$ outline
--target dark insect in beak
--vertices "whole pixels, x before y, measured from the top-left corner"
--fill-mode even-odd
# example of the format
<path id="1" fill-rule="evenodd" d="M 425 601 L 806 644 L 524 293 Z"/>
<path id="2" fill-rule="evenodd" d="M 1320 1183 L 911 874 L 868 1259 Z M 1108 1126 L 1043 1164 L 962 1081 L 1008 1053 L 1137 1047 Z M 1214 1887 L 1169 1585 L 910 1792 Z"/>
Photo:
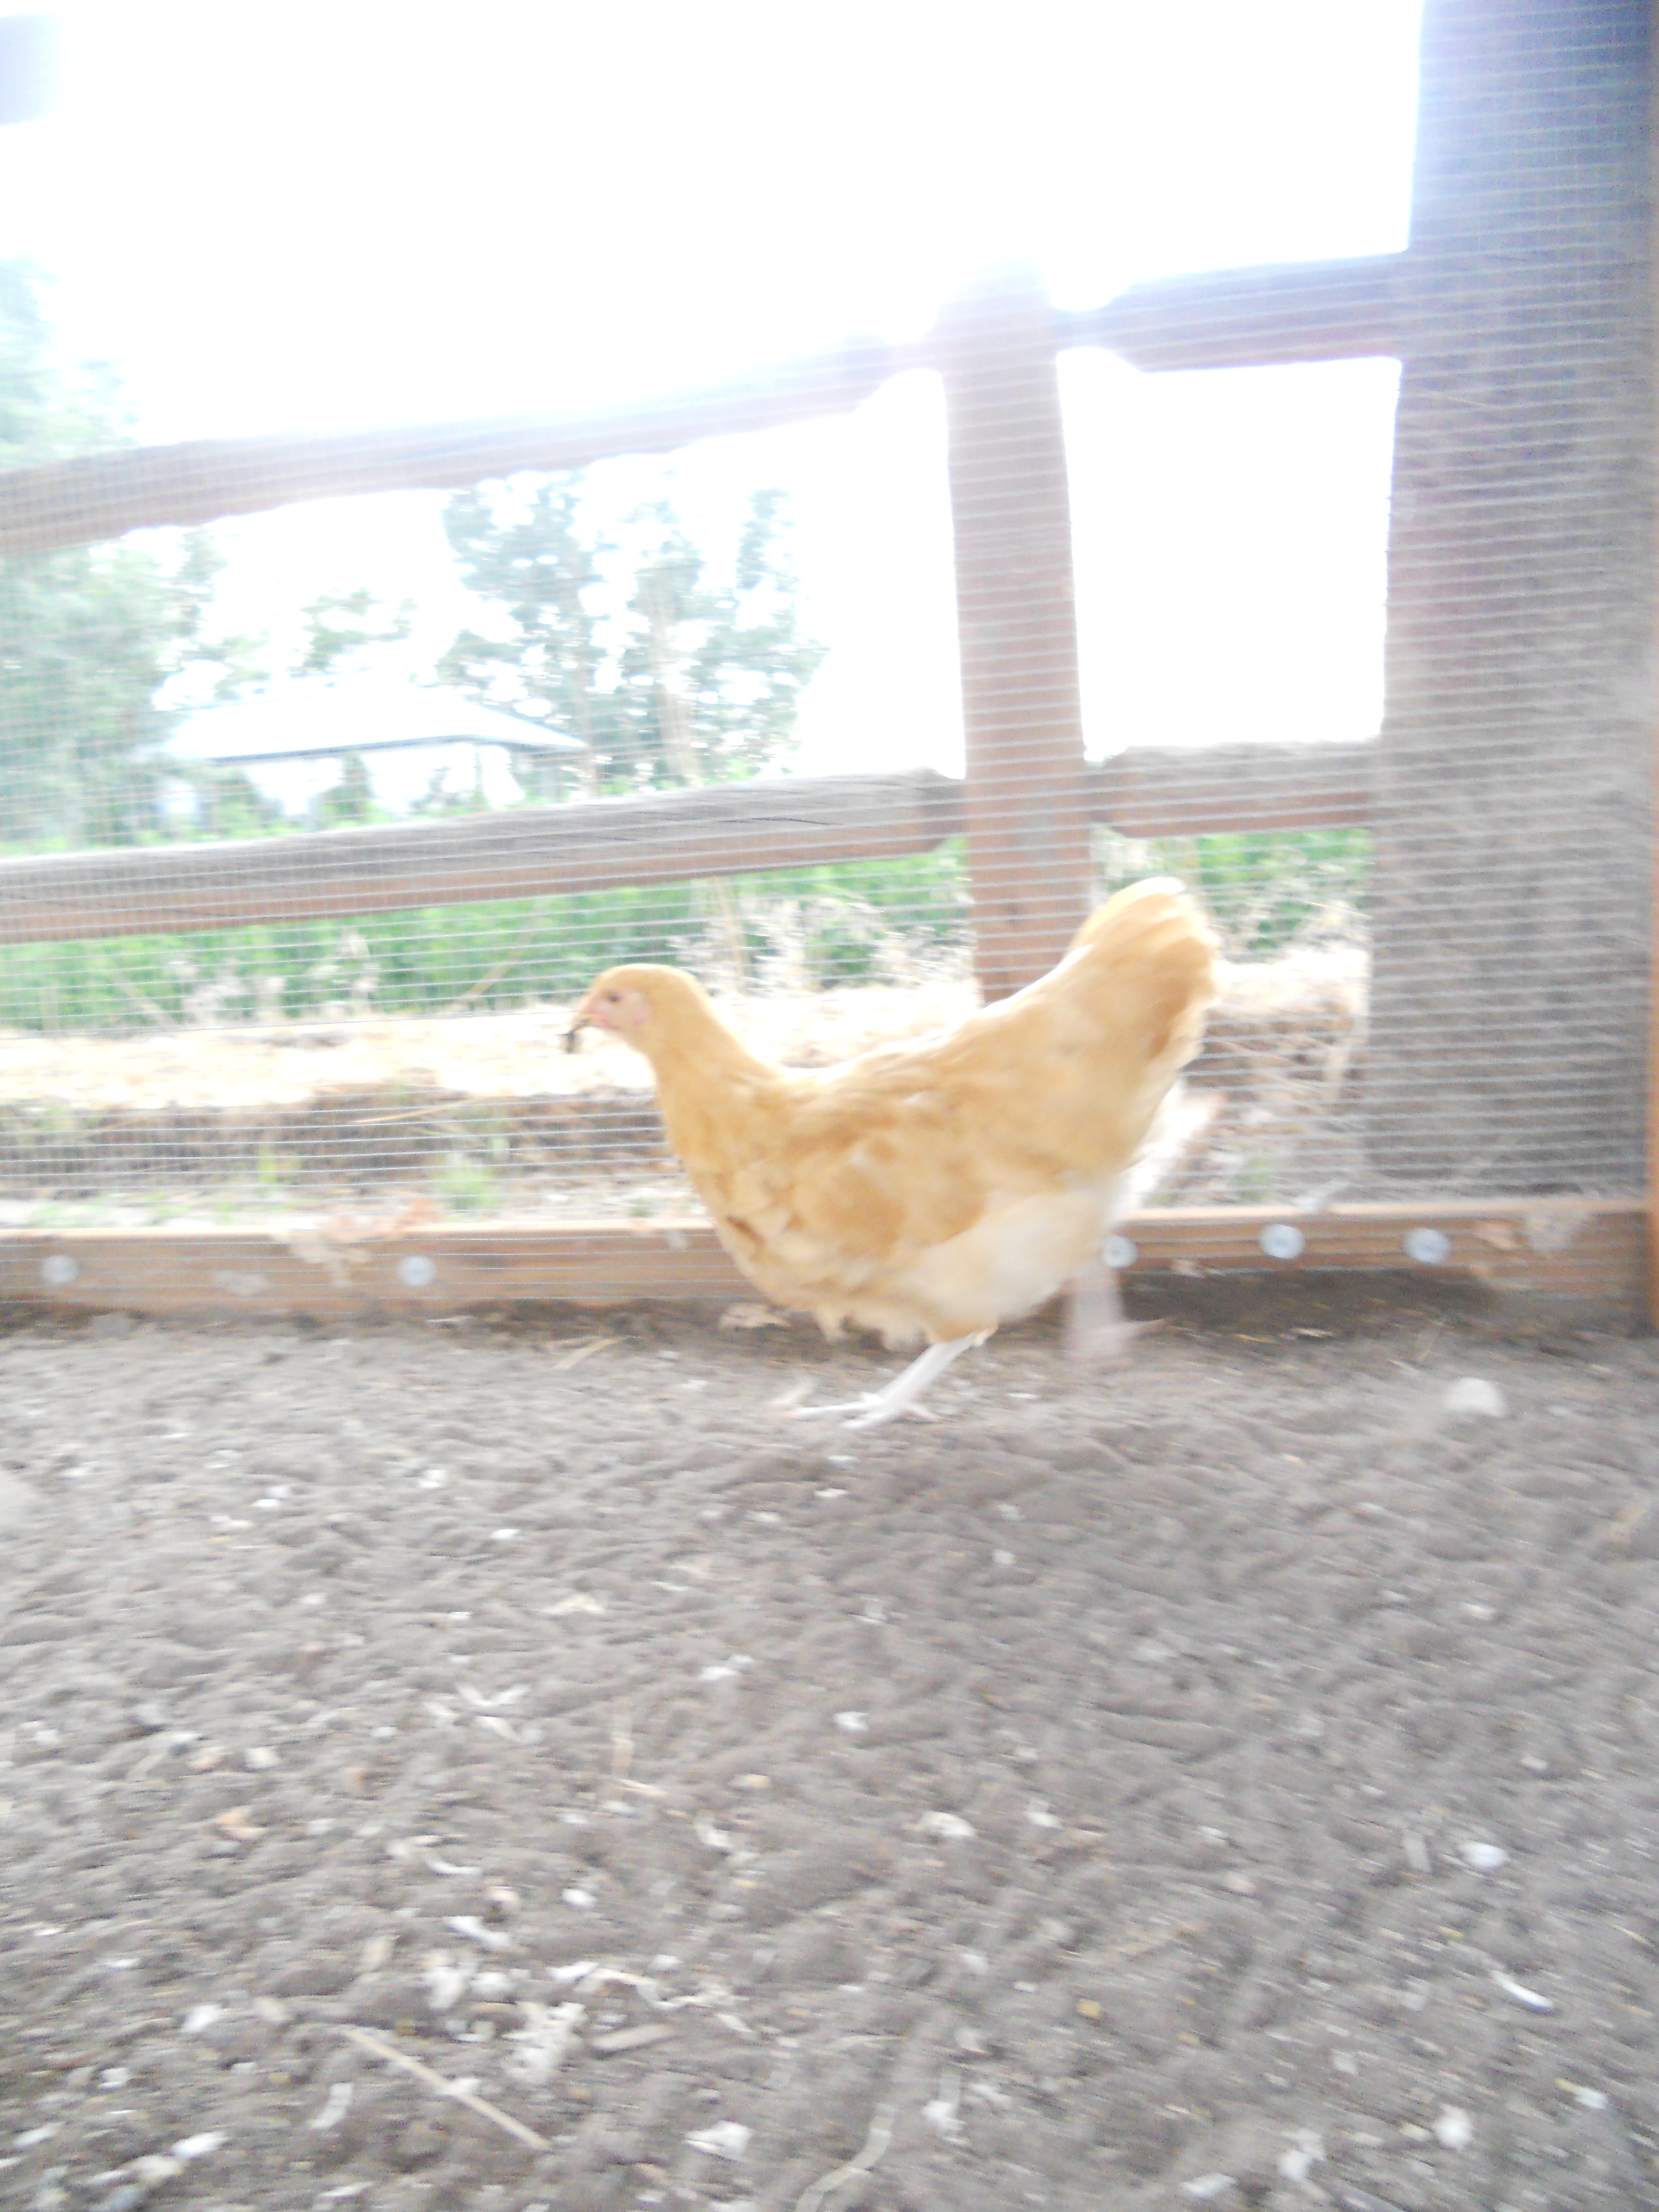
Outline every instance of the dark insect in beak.
<path id="1" fill-rule="evenodd" d="M 567 1055 L 577 1050 L 580 1034 L 586 1024 L 580 1018 L 574 1020 L 563 1036 L 563 1048 Z"/>

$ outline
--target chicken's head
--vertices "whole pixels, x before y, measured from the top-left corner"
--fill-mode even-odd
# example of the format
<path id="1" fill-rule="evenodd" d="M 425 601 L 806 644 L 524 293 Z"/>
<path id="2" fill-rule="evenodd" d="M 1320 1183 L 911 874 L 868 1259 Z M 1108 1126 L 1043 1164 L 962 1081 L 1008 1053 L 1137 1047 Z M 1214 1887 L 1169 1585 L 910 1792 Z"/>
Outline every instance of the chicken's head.
<path id="1" fill-rule="evenodd" d="M 567 1049 L 574 1049 L 580 1030 L 590 1026 L 611 1031 L 647 1055 L 714 1018 L 706 994 L 692 977 L 668 967 L 641 964 L 609 969 L 595 981 L 577 1007 L 565 1040 Z"/>

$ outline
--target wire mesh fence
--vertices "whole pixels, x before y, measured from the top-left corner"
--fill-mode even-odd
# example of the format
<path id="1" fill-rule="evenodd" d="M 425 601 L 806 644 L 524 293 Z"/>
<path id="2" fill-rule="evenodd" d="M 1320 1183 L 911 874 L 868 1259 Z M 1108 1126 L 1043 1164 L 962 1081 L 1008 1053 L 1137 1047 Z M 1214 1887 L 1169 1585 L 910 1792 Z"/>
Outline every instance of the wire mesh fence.
<path id="1" fill-rule="evenodd" d="M 1153 1205 L 1319 1210 L 1361 1200 L 1628 1194 L 1640 1188 L 1652 771 L 1650 324 L 1644 9 L 1583 0 L 1572 9 L 1431 7 L 1425 20 L 1412 236 L 1403 254 L 1158 280 L 1073 313 L 1017 270 L 957 295 L 922 339 L 855 343 L 714 390 L 589 416 L 123 451 L 91 393 L 15 435 L 0 481 L 0 1221 L 14 1229 L 264 1228 L 340 1241 L 458 1226 L 684 1218 L 696 1205 L 663 1142 L 645 1063 L 611 1037 L 561 1050 L 573 1003 L 603 967 L 647 959 L 690 969 L 757 1050 L 805 1068 L 938 1030 L 1052 967 L 1094 901 L 1146 873 L 1181 876 L 1218 924 L 1230 969 Z M 33 303 L 19 278 L 3 301 L 16 378 L 45 374 Z M 834 737 L 869 708 L 876 670 L 890 687 L 849 772 Z M 1334 624 L 1365 688 L 1322 680 Z M 1147 605 L 1188 594 L 1191 620 L 1146 635 Z M 332 535 L 363 550 L 356 583 L 316 549 Z M 810 613 L 828 598 L 841 620 L 828 658 Z"/>

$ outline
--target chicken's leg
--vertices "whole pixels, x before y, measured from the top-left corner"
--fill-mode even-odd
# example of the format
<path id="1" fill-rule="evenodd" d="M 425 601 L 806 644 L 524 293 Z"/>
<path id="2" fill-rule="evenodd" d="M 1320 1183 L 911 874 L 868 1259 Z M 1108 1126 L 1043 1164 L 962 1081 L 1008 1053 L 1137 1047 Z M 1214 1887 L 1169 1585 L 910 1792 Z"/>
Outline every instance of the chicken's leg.
<path id="1" fill-rule="evenodd" d="M 841 1404 L 796 1408 L 789 1418 L 800 1419 L 842 1414 L 854 1415 L 844 1425 L 854 1429 L 880 1425 L 908 1412 L 927 1420 L 937 1418 L 921 1408 L 917 1402 L 942 1371 L 963 1353 L 984 1342 L 988 1331 L 950 1341 L 933 1344 L 881 1391 L 864 1394 L 859 1400 Z"/>
<path id="2" fill-rule="evenodd" d="M 1134 1339 L 1158 1323 L 1131 1323 L 1125 1318 L 1114 1271 L 1099 1257 L 1080 1272 L 1071 1284 L 1066 1317 L 1066 1350 L 1076 1359 L 1097 1364 L 1119 1365 L 1127 1358 L 1128 1347 Z"/>

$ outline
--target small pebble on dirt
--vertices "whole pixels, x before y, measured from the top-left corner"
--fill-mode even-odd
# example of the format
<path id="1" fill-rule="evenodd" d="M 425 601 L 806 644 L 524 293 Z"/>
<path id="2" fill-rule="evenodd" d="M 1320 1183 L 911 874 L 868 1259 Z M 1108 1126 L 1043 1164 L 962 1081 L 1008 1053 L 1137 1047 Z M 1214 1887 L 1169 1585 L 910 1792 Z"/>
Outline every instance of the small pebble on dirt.
<path id="1" fill-rule="evenodd" d="M 1494 1972 L 1493 1979 L 1498 1988 L 1515 2002 L 1527 2009 L 1540 2014 L 1551 2014 L 1557 2008 L 1551 1999 L 1504 1974 Z"/>
<path id="2" fill-rule="evenodd" d="M 1488 1380 L 1474 1376 L 1461 1378 L 1449 1385 L 1444 1395 L 1445 1411 L 1455 1417 L 1466 1416 L 1498 1419 L 1505 1415 L 1509 1406 L 1503 1389 Z"/>
<path id="3" fill-rule="evenodd" d="M 935 1810 L 924 1813 L 915 1823 L 917 1833 L 945 1841 L 956 1842 L 973 1839 L 976 1832 L 972 1824 L 962 1816 L 950 1812 Z"/>
<path id="4" fill-rule="evenodd" d="M 692 2149 L 735 2163 L 743 2158 L 750 2144 L 752 2131 L 747 2125 L 733 2121 L 723 2121 L 688 2135 L 684 2140 Z"/>
<path id="5" fill-rule="evenodd" d="M 1462 1845 L 1462 1856 L 1475 1871 L 1485 1874 L 1495 1873 L 1508 1863 L 1509 1855 L 1504 1849 L 1488 1842 L 1471 1841 Z"/>
<path id="6" fill-rule="evenodd" d="M 1459 2151 L 1468 2148 L 1474 2140 L 1474 2129 L 1469 2114 L 1461 2107 L 1448 2106 L 1443 2107 L 1433 2123 L 1433 2134 L 1445 2148 Z"/>

